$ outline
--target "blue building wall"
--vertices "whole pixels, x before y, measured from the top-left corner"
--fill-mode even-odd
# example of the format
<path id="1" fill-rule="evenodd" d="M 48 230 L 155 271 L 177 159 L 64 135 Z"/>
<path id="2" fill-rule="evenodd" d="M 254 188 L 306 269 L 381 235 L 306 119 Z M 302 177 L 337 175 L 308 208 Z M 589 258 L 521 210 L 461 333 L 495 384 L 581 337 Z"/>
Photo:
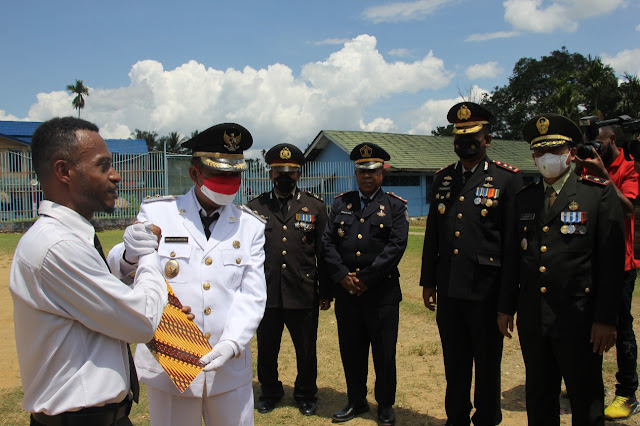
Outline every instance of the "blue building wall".
<path id="1" fill-rule="evenodd" d="M 419 176 L 419 184 L 414 186 L 389 186 L 383 185 L 382 189 L 386 192 L 392 192 L 404 199 L 408 201 L 408 206 L 409 216 L 414 217 L 427 215 L 429 206 L 426 202 L 427 182 L 427 177 L 425 173 L 415 172 L 412 176 Z M 351 162 L 347 153 L 335 144 L 329 143 L 320 153 L 315 160 L 318 162 Z M 343 187 L 342 191 L 358 190 L 354 179 L 351 187 Z M 408 176 L 411 173 L 401 173 Z"/>

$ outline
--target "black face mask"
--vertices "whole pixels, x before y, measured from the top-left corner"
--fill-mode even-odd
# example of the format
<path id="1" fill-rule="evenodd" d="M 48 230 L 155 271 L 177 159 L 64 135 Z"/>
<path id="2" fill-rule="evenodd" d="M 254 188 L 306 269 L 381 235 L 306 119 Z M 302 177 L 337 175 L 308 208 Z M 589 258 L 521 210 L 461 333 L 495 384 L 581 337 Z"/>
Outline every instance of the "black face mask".
<path id="1" fill-rule="evenodd" d="M 288 175 L 284 174 L 274 179 L 274 184 L 276 189 L 282 194 L 290 194 L 296 186 L 296 181 Z"/>
<path id="2" fill-rule="evenodd" d="M 481 148 L 482 141 L 479 141 L 472 137 L 464 136 L 454 141 L 454 149 L 459 158 L 464 159 L 470 159 L 476 156 L 480 152 Z"/>

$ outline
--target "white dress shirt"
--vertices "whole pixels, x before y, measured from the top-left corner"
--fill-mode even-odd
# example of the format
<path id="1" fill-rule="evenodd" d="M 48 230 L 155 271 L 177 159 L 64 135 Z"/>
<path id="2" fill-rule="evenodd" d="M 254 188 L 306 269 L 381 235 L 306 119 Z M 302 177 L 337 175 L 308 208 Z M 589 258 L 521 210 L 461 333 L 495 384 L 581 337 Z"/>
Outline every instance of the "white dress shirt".
<path id="1" fill-rule="evenodd" d="M 23 408 L 29 412 L 42 412 L 49 415 L 122 401 L 129 390 L 129 365 L 126 342 L 147 342 L 151 339 L 167 302 L 167 287 L 160 271 L 159 257 L 156 252 L 141 257 L 133 286 L 128 287 L 110 273 L 105 263 L 93 245 L 95 231 L 91 223 L 74 211 L 61 205 L 45 200 L 40 205 L 39 218 L 18 243 L 11 268 L 9 288 L 13 297 L 16 344 L 24 393 Z"/>

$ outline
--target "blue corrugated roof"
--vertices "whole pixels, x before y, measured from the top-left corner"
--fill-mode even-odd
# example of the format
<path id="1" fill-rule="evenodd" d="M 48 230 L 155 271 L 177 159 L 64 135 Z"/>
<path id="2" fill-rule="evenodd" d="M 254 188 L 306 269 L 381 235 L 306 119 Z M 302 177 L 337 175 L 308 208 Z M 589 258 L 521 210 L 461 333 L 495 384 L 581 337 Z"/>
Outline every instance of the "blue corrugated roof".
<path id="1" fill-rule="evenodd" d="M 32 136 L 35 131 L 42 122 L 10 121 L 0 121 L 0 135 L 12 140 L 30 145 Z M 141 139 L 106 139 L 107 146 L 112 153 L 129 154 L 141 154 L 148 153 L 146 142 Z"/>

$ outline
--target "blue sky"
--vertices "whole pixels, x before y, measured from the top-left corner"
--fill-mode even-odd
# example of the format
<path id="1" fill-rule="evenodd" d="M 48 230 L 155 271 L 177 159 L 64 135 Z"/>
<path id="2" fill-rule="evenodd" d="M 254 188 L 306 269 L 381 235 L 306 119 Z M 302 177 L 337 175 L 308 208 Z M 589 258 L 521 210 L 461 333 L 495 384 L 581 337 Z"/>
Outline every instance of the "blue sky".
<path id="1" fill-rule="evenodd" d="M 322 129 L 359 130 L 428 134 L 436 126 L 446 124 L 446 111 L 463 96 L 479 99 L 483 92 L 506 84 L 516 61 L 522 57 L 538 58 L 564 46 L 571 52 L 601 56 L 619 75 L 640 73 L 640 0 L 425 0 L 400 2 L 351 0 L 299 1 L 175 1 L 121 0 L 103 1 L 75 0 L 43 1 L 4 2 L 0 38 L 4 60 L 0 69 L 0 120 L 42 120 L 61 115 L 77 115 L 71 106 L 72 96 L 63 88 L 80 78 L 91 90 L 81 117 L 97 123 L 104 137 L 127 137 L 135 129 L 153 130 L 162 135 L 175 130 L 184 135 L 228 120 L 244 125 L 253 133 L 255 152 L 281 142 L 291 142 L 304 149 Z"/>

